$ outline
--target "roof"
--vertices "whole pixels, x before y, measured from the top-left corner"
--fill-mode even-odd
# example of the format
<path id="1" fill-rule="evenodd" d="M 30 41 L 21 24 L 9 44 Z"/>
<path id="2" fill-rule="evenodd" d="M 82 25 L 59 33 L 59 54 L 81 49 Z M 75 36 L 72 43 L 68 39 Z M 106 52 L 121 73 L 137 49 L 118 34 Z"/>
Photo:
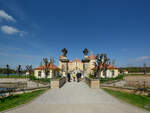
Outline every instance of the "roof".
<path id="1" fill-rule="evenodd" d="M 119 69 L 117 67 L 110 65 L 108 65 L 108 69 Z M 98 67 L 94 67 L 94 68 L 91 69 L 94 70 Z M 102 68 L 102 65 L 99 67 Z"/>
<path id="2" fill-rule="evenodd" d="M 78 62 L 82 63 L 81 62 L 77 57 L 76 59 L 68 63 Z"/>
<path id="3" fill-rule="evenodd" d="M 60 58 L 60 59 L 64 57 L 64 55 L 62 55 L 58 57 Z"/>
<path id="4" fill-rule="evenodd" d="M 50 65 L 49 69 L 54 70 L 60 70 L 60 68 L 59 68 L 53 64 L 50 64 Z M 44 70 L 45 69 L 45 65 L 41 66 L 40 66 L 34 69 L 35 70 Z"/>
<path id="5" fill-rule="evenodd" d="M 89 55 L 90 60 L 95 60 L 96 59 L 94 55 L 95 54 L 90 54 L 90 57 Z"/>

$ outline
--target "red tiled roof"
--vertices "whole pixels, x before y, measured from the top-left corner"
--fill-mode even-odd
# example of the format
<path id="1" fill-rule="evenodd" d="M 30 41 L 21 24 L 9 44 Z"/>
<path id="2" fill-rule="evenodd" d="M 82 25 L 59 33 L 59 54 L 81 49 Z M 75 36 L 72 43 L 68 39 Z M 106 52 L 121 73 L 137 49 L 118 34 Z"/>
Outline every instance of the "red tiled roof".
<path id="1" fill-rule="evenodd" d="M 59 68 L 53 64 L 50 64 L 50 65 L 49 69 L 56 70 L 60 70 L 60 68 Z M 41 66 L 38 67 L 34 69 L 36 70 L 44 70 L 45 69 L 45 65 Z"/>
<path id="2" fill-rule="evenodd" d="M 90 54 L 90 57 L 89 55 L 90 60 L 95 60 L 96 59 L 94 55 L 95 54 Z"/>
<path id="3" fill-rule="evenodd" d="M 76 58 L 76 59 L 68 63 L 78 62 L 82 62 L 80 60 Z"/>
<path id="4" fill-rule="evenodd" d="M 108 65 L 108 69 L 119 69 L 117 67 L 110 65 Z M 94 70 L 98 67 L 94 67 L 94 68 L 91 69 Z M 102 65 L 99 67 L 102 68 Z"/>
<path id="5" fill-rule="evenodd" d="M 59 58 L 63 58 L 64 56 L 65 55 L 61 55 L 60 57 L 59 55 Z"/>

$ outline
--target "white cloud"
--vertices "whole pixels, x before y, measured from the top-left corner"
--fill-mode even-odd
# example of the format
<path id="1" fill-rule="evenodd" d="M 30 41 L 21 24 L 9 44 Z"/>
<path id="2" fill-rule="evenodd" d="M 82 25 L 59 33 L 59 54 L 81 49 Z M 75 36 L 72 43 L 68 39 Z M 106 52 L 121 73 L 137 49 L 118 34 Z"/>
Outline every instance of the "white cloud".
<path id="1" fill-rule="evenodd" d="M 147 60 L 150 58 L 149 56 L 142 56 L 137 58 L 136 57 L 136 61 L 140 61 Z"/>
<path id="2" fill-rule="evenodd" d="M 18 29 L 11 26 L 3 25 L 5 26 L 1 26 L 1 31 L 6 34 L 11 35 L 15 34 L 19 34 L 19 36 L 24 36 L 22 35 L 26 34 L 26 32 L 18 30 Z"/>
<path id="3" fill-rule="evenodd" d="M 3 33 L 11 35 L 11 34 L 15 34 L 21 31 L 19 31 L 19 30 L 15 28 L 10 26 L 5 25 L 1 27 L 1 30 Z"/>
<path id="4" fill-rule="evenodd" d="M 4 19 L 8 21 L 11 21 L 16 22 L 16 21 L 11 15 L 7 14 L 4 10 L 0 10 L 0 19 Z"/>

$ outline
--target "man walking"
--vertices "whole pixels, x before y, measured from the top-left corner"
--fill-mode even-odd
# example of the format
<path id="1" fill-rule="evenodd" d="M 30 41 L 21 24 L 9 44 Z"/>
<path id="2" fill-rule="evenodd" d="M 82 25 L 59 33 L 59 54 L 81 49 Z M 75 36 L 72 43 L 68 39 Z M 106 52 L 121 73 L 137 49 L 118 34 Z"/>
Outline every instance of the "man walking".
<path id="1" fill-rule="evenodd" d="M 68 82 L 70 82 L 71 76 L 70 78 L 70 73 L 67 74 Z"/>

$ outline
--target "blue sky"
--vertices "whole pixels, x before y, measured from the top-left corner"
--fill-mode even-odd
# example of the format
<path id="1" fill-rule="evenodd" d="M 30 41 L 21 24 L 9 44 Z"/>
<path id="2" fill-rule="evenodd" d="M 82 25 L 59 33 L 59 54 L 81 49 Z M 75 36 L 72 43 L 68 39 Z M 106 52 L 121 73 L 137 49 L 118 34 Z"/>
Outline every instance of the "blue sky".
<path id="1" fill-rule="evenodd" d="M 145 61 L 149 66 L 150 64 L 150 1 L 148 0 L 43 0 L 0 0 L 0 66 L 3 66 L 8 63 L 13 67 L 19 64 L 25 65 L 28 64 L 32 64 L 34 67 L 39 65 L 43 57 L 55 57 L 56 63 L 57 65 L 58 58 L 61 54 L 61 49 L 65 47 L 68 49 L 68 57 L 71 61 L 75 58 L 82 59 L 83 55 L 82 51 L 84 48 L 88 48 L 90 52 L 95 54 L 100 53 L 106 53 L 110 59 L 116 59 L 116 66 L 141 66 Z"/>

